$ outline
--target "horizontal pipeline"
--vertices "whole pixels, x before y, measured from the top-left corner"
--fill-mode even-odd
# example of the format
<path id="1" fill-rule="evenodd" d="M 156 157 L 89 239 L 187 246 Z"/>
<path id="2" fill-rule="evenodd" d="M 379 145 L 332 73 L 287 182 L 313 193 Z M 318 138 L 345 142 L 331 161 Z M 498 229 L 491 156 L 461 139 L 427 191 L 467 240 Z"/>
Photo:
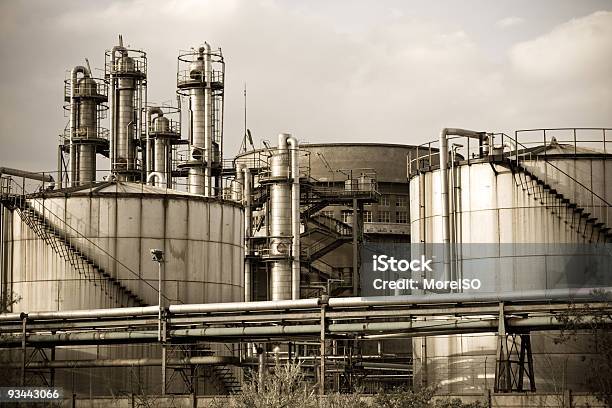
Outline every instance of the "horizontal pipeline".
<path id="1" fill-rule="evenodd" d="M 115 359 L 83 360 L 61 360 L 28 362 L 28 369 L 74 368 L 116 367 L 158 366 L 162 366 L 162 358 L 134 358 L 132 359 Z M 166 365 L 170 366 L 189 365 L 239 365 L 239 358 L 230 356 L 193 356 L 182 358 L 170 358 L 166 360 Z M 12 363 L 8 365 L 11 368 L 20 368 L 22 363 Z"/>
<path id="2" fill-rule="evenodd" d="M 332 323 L 328 325 L 328 332 L 334 334 L 344 333 L 348 334 L 399 333 L 412 334 L 416 336 L 425 334 L 429 335 L 490 331 L 498 331 L 498 318 L 490 319 L 440 320 L 397 322 L 347 323 Z M 321 327 L 318 323 L 308 325 L 278 325 L 247 327 L 222 327 L 191 329 L 177 329 L 169 331 L 169 339 L 194 338 L 219 338 L 247 340 L 262 337 L 301 335 L 320 335 Z M 70 344 L 100 344 L 104 343 L 133 342 L 148 343 L 157 342 L 157 331 L 142 331 L 134 332 L 119 331 L 115 332 L 99 332 L 48 334 L 32 334 L 27 337 L 28 344 L 47 343 Z M 506 322 L 507 327 L 520 328 L 545 329 L 558 327 L 564 325 L 555 316 L 544 317 L 509 318 Z M 0 345 L 7 347 L 21 346 L 22 335 L 8 335 L 0 339 Z M 592 322 L 587 318 L 578 323 L 580 327 L 590 327 Z M 603 323 L 612 325 L 612 319 L 606 319 Z"/>
<path id="3" fill-rule="evenodd" d="M 330 298 L 328 302 L 329 308 L 415 305 L 422 304 L 480 303 L 530 301 L 577 301 L 592 300 L 598 298 L 591 292 L 595 289 L 611 292 L 612 287 L 594 288 L 535 290 L 517 292 L 499 293 L 460 293 L 394 296 L 382 297 L 356 297 Z M 321 307 L 321 299 L 317 298 L 275 301 L 239 302 L 172 305 L 167 308 L 167 312 L 171 315 L 206 313 L 300 310 L 301 309 L 313 309 Z M 13 321 L 19 321 L 26 317 L 30 320 L 49 320 L 82 319 L 111 317 L 156 316 L 158 312 L 158 306 L 147 307 L 139 307 L 104 309 L 96 309 L 50 312 L 37 312 L 0 314 L 0 322 Z"/>

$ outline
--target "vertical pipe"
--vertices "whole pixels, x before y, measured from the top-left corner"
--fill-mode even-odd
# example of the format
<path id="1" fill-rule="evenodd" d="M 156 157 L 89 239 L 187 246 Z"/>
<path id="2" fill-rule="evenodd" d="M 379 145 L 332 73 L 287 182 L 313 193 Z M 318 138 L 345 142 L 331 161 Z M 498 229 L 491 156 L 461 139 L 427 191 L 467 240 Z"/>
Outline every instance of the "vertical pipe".
<path id="1" fill-rule="evenodd" d="M 251 180 L 251 176 L 250 169 L 245 165 L 243 169 L 244 175 L 244 189 L 243 193 L 245 212 L 245 253 L 245 301 L 247 302 L 252 300 L 252 279 L 251 262 L 249 258 L 251 250 L 251 239 L 250 241 L 252 230 L 252 203 Z"/>
<path id="2" fill-rule="evenodd" d="M 58 147 L 57 168 L 57 179 L 58 177 L 57 183 L 59 189 L 63 189 L 63 168 L 62 164 L 63 160 L 63 155 L 62 151 L 63 145 L 59 145 Z"/>
<path id="3" fill-rule="evenodd" d="M 146 141 L 144 170 L 145 168 L 145 177 L 148 182 L 149 178 L 152 169 L 152 144 L 150 138 L 151 118 L 152 114 L 151 110 L 152 108 L 147 109 L 145 135 Z"/>
<path id="4" fill-rule="evenodd" d="M 482 133 L 469 130 L 454 128 L 443 128 L 440 133 L 439 140 L 440 151 L 439 152 L 440 158 L 439 162 L 440 166 L 440 189 L 442 209 L 442 240 L 444 255 L 444 280 L 451 280 L 450 259 L 450 240 L 449 203 L 449 198 L 448 159 L 448 143 L 447 136 L 453 135 L 476 138 L 480 137 Z"/>
<path id="5" fill-rule="evenodd" d="M 359 282 L 359 247 L 358 236 L 359 232 L 358 217 L 358 202 L 357 198 L 353 198 L 352 204 L 353 208 L 352 219 L 352 247 L 353 251 L 352 258 L 352 276 L 353 296 L 358 296 Z"/>
<path id="6" fill-rule="evenodd" d="M 326 353 L 326 307 L 328 300 L 328 295 L 323 295 L 321 301 L 320 329 L 320 358 L 319 391 L 319 395 L 325 395 L 325 375 L 326 369 L 325 365 Z"/>
<path id="7" fill-rule="evenodd" d="M 265 375 L 266 365 L 265 351 L 264 351 L 263 347 L 259 346 L 258 348 L 257 346 L 258 360 L 258 385 L 260 390 L 262 389 Z"/>
<path id="8" fill-rule="evenodd" d="M 287 141 L 289 145 L 291 158 L 291 173 L 292 179 L 291 202 L 291 222 L 292 244 L 292 300 L 300 299 L 301 260 L 300 259 L 300 190 L 299 157 L 299 146 L 298 141 L 294 136 L 287 135 Z"/>
<path id="9" fill-rule="evenodd" d="M 204 49 L 204 70 L 205 78 L 204 101 L 204 126 L 205 138 L 204 151 L 205 157 L 204 180 L 205 184 L 204 189 L 204 195 L 209 197 L 218 193 L 212 191 L 212 164 L 213 156 L 212 152 L 213 146 L 213 121 L 212 78 L 212 72 L 211 49 L 209 44 L 205 42 Z"/>

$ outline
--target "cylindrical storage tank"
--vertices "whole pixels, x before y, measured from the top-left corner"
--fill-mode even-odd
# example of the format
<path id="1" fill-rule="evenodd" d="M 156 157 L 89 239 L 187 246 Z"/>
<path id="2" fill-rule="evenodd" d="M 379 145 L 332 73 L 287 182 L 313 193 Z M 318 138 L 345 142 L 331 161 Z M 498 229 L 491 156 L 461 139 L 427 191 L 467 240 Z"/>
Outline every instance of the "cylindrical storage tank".
<path id="1" fill-rule="evenodd" d="M 243 208 L 237 204 L 139 184 L 119 182 L 97 190 L 85 189 L 69 193 L 53 193 L 30 201 L 31 205 L 41 213 L 54 229 L 68 235 L 71 244 L 87 258 L 148 304 L 157 304 L 158 270 L 150 255 L 150 248 L 162 249 L 165 254 L 162 289 L 164 294 L 175 302 L 192 303 L 228 302 L 242 300 L 243 262 Z M 26 225 L 15 211 L 13 218 L 12 246 L 13 250 L 12 287 L 23 299 L 16 307 L 22 311 L 43 310 L 63 310 L 131 306 L 125 299 L 108 297 L 97 287 L 74 271 L 69 262 L 65 262 Z M 102 275 L 89 271 L 92 276 L 102 280 Z"/>
<path id="2" fill-rule="evenodd" d="M 345 190 L 348 191 L 357 191 L 359 186 L 358 184 L 359 180 L 357 179 L 347 179 L 345 182 Z"/>
<path id="3" fill-rule="evenodd" d="M 374 191 L 375 189 L 375 179 L 370 176 L 363 174 L 359 176 L 358 182 L 358 186 L 360 191 Z"/>
<path id="4" fill-rule="evenodd" d="M 136 306 L 135 298 L 128 295 L 127 289 L 149 305 L 157 305 L 158 264 L 151 259 L 150 249 L 161 249 L 165 252 L 162 267 L 162 289 L 164 304 L 230 302 L 243 301 L 244 213 L 240 204 L 133 183 L 117 182 L 102 188 L 84 189 L 68 193 L 60 192 L 29 199 L 29 203 L 53 230 L 47 237 L 53 239 L 56 233 L 65 236 L 67 244 L 55 239 L 54 245 L 63 247 L 63 251 L 78 251 L 83 254 L 81 268 L 91 263 L 87 270 L 77 270 L 72 263 L 62 258 L 52 246 L 44 242 L 39 232 L 33 231 L 22 219 L 18 211 L 14 211 L 9 221 L 6 245 L 11 262 L 7 289 L 22 299 L 13 307 L 13 312 L 58 311 Z M 57 370 L 56 384 L 72 385 L 80 392 L 108 395 L 109 390 L 129 392 L 136 378 L 144 387 L 155 387 L 159 382 L 160 367 L 140 368 L 135 374 L 129 369 L 99 369 L 81 372 L 76 380 L 71 379 L 71 370 Z M 60 348 L 56 354 L 56 359 L 96 359 L 160 357 L 157 345 L 133 346 L 118 346 Z M 110 275 L 120 284 L 114 286 L 108 279 Z"/>
<path id="5" fill-rule="evenodd" d="M 592 192 L 612 203 L 612 157 L 604 154 L 591 155 L 557 158 L 567 168 L 576 169 L 571 179 L 558 173 L 557 183 L 544 190 L 534 177 L 546 178 L 546 183 L 555 183 L 550 173 L 554 167 L 539 160 L 523 160 L 520 164 L 534 176 L 509 165 L 492 162 L 487 158 L 455 163 L 454 171 L 449 169 L 450 229 L 458 259 L 453 277 L 482 280 L 482 287 L 476 292 L 518 292 L 528 290 L 610 286 L 610 278 L 602 274 L 589 276 L 589 268 L 576 263 L 572 256 L 556 252 L 565 245 L 586 243 L 598 237 L 599 230 L 582 219 L 578 230 L 575 221 L 581 218 L 572 211 L 573 206 L 589 208 L 585 189 L 579 185 L 589 186 Z M 418 338 L 413 341 L 415 383 L 439 384 L 443 393 L 455 394 L 481 392 L 494 387 L 498 337 L 493 334 L 472 334 Z M 537 391 L 558 391 L 558 381 L 562 381 L 566 390 L 585 390 L 585 362 L 590 352 L 583 338 L 569 345 L 557 345 L 554 341 L 559 332 L 536 332 L 531 334 Z M 421 172 L 410 180 L 410 218 L 412 243 L 442 243 L 441 170 L 435 169 Z M 555 193 L 561 193 L 570 202 L 562 202 Z M 557 378 L 561 371 L 564 377 Z"/>

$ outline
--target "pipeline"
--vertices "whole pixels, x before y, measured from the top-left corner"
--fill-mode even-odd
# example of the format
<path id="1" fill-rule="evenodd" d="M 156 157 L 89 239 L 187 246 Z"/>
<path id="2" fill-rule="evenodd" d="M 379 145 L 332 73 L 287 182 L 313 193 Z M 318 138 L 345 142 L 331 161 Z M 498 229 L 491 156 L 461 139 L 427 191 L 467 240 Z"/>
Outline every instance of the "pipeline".
<path id="1" fill-rule="evenodd" d="M 498 332 L 499 322 L 497 316 L 488 319 L 440 320 L 351 323 L 330 323 L 326 328 L 331 334 L 359 334 L 366 335 L 370 333 L 382 334 L 386 333 L 410 336 L 449 334 L 484 332 Z M 168 331 L 168 336 L 175 339 L 186 338 L 235 338 L 243 340 L 262 337 L 312 335 L 321 335 L 321 324 L 303 324 L 291 325 L 281 324 L 277 325 L 241 327 L 213 327 L 189 329 L 176 329 Z M 88 344 L 138 342 L 158 342 L 157 331 L 147 331 L 131 332 L 123 330 L 114 332 L 81 332 L 50 334 L 30 334 L 27 338 L 28 344 Z M 564 326 L 567 323 L 554 316 L 537 316 L 535 317 L 512 317 L 505 320 L 506 327 L 529 330 L 546 330 Z M 7 335 L 0 339 L 0 345 L 7 347 L 21 346 L 23 340 L 21 335 Z M 589 328 L 593 323 L 592 319 L 586 318 L 575 324 L 577 328 Z M 602 321 L 598 320 L 598 324 L 612 325 L 612 318 L 606 318 Z"/>
<path id="2" fill-rule="evenodd" d="M 69 360 L 35 361 L 28 363 L 28 369 L 47 369 L 70 368 L 87 368 L 110 367 L 132 367 L 155 366 L 162 366 L 162 358 L 134 358 L 132 359 L 109 359 L 87 360 Z M 236 357 L 228 356 L 193 356 L 182 358 L 170 358 L 166 359 L 166 366 L 172 366 L 203 365 L 238 365 L 240 360 Z M 20 368 L 22 363 L 10 363 L 7 367 L 14 368 Z"/>
<path id="3" fill-rule="evenodd" d="M 330 298 L 328 302 L 328 308 L 359 308 L 381 306 L 399 306 L 468 303 L 529 302 L 547 301 L 577 301 L 599 300 L 598 296 L 593 293 L 594 288 L 606 292 L 612 291 L 612 287 L 593 288 L 534 290 L 518 292 L 494 293 L 456 293 L 432 294 L 415 296 L 411 295 L 395 296 Z M 268 301 L 170 305 L 166 311 L 171 315 L 210 313 L 299 310 L 308 309 L 320 309 L 320 298 L 309 298 L 307 299 Z M 158 316 L 158 306 L 138 307 L 44 312 L 16 313 L 0 314 L 0 322 L 20 321 L 25 318 L 33 320 L 90 319 L 110 317 Z"/>
<path id="4" fill-rule="evenodd" d="M 250 241 L 252 230 L 252 202 L 251 179 L 250 169 L 245 165 L 242 170 L 244 174 L 243 177 L 244 187 L 243 196 L 245 212 L 245 224 L 244 228 L 245 234 L 244 238 L 245 242 L 245 255 L 244 284 L 245 294 L 244 298 L 245 302 L 250 302 L 252 299 L 251 292 L 252 294 L 252 284 L 253 280 L 251 268 L 251 262 L 248 256 L 251 252 L 251 239 Z"/>
<path id="5" fill-rule="evenodd" d="M 451 280 L 450 257 L 450 246 L 451 242 L 450 235 L 450 221 L 449 198 L 448 161 L 448 141 L 447 137 L 451 135 L 473 138 L 479 138 L 484 133 L 457 128 L 443 128 L 440 133 L 439 139 L 440 151 L 439 149 L 440 158 L 439 162 L 440 168 L 440 184 L 442 211 L 442 242 L 444 245 L 444 279 Z"/>
<path id="6" fill-rule="evenodd" d="M 158 107 L 150 107 L 147 111 L 146 141 L 146 152 L 145 157 L 146 161 L 145 166 L 147 184 L 151 184 L 150 175 L 153 170 L 153 162 L 152 151 L 153 151 L 151 143 L 150 130 L 152 126 L 152 115 L 157 113 L 158 117 L 163 116 L 163 111 Z"/>
<path id="7" fill-rule="evenodd" d="M 0 176 L 4 174 L 11 175 L 11 176 L 20 177 L 28 179 L 40 181 L 49 183 L 49 188 L 53 189 L 55 185 L 55 180 L 51 175 L 43 173 L 37 173 L 18 169 L 6 167 L 0 167 Z"/>
<path id="8" fill-rule="evenodd" d="M 78 104 L 76 96 L 77 92 L 77 77 L 80 72 L 85 78 L 89 78 L 91 75 L 89 69 L 83 66 L 75 66 L 71 71 L 71 96 L 70 105 L 71 103 L 69 124 L 70 130 L 69 148 L 70 154 L 70 186 L 76 186 L 77 184 L 76 180 L 77 168 L 77 154 L 74 143 L 74 139 L 76 138 Z"/>
<path id="9" fill-rule="evenodd" d="M 291 202 L 291 222 L 292 244 L 292 300 L 300 299 L 300 274 L 301 270 L 300 255 L 300 185 L 299 162 L 299 147 L 298 140 L 292 136 L 288 136 L 287 141 L 290 149 L 291 159 L 291 175 L 292 179 Z"/>

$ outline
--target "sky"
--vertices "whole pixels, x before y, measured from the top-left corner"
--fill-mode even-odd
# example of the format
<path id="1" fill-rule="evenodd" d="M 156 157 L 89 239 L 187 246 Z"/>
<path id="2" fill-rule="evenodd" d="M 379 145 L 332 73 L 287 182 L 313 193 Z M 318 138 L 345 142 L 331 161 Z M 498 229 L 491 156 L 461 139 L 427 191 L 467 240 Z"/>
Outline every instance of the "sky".
<path id="1" fill-rule="evenodd" d="M 225 157 L 237 154 L 245 125 L 243 87 L 247 86 L 247 121 L 257 147 L 263 139 L 275 141 L 278 132 L 288 132 L 305 142 L 365 142 L 418 144 L 434 140 L 442 127 L 458 127 L 486 131 L 512 132 L 516 129 L 551 127 L 612 127 L 612 0 L 521 0 L 509 1 L 467 0 L 397 1 L 251 0 L 15 1 L 1 0 L 0 5 L 0 165 L 38 171 L 55 170 L 58 139 L 68 120 L 62 108 L 63 84 L 67 71 L 88 59 L 93 69 L 104 67 L 104 51 L 117 44 L 118 34 L 122 34 L 125 44 L 147 52 L 149 67 L 148 88 L 149 102 L 159 103 L 175 100 L 177 51 L 208 43 L 223 50 L 226 63 Z"/>

